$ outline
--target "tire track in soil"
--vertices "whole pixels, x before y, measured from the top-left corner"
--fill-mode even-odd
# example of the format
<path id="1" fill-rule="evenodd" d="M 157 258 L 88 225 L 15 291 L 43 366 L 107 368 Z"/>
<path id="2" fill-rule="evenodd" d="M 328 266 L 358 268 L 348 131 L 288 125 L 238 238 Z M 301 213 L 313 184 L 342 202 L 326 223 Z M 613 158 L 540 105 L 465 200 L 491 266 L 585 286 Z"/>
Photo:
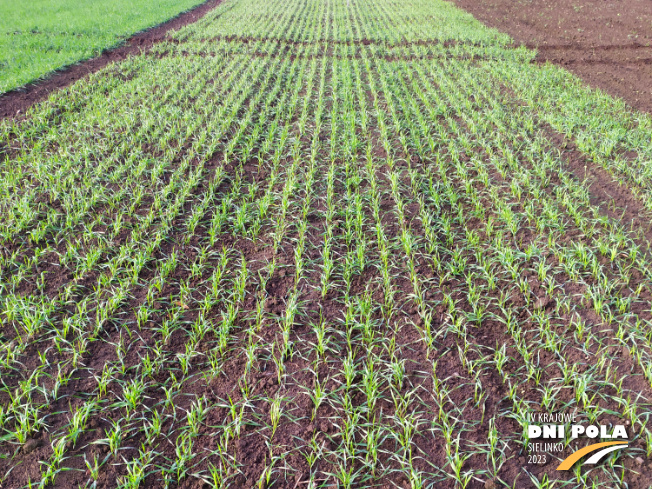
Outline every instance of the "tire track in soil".
<path id="1" fill-rule="evenodd" d="M 611 174 L 579 149 L 574 139 L 559 131 L 539 116 L 536 109 L 531 106 L 537 128 L 542 131 L 545 138 L 559 151 L 563 164 L 563 168 L 568 172 L 579 182 L 586 182 L 586 187 L 589 193 L 591 205 L 599 208 L 601 214 L 630 228 L 630 237 L 645 248 L 649 253 L 652 240 L 652 223 L 649 218 L 650 213 L 645 206 L 630 188 L 617 181 L 616 177 Z M 497 80 L 503 90 L 512 101 L 511 103 L 522 106 L 530 106 L 527 102 L 523 100 L 510 88 Z M 638 229 L 637 233 L 634 227 Z"/>

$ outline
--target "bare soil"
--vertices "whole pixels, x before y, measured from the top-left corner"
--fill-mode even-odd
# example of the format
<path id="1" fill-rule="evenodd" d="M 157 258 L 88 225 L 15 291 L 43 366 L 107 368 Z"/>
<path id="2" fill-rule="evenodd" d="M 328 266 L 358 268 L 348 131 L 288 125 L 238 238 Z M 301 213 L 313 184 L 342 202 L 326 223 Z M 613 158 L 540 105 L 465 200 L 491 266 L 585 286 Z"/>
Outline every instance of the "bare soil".
<path id="1" fill-rule="evenodd" d="M 456 5 L 468 11 L 483 23 L 507 33 L 519 43 L 538 49 L 537 62 L 551 62 L 562 66 L 580 77 L 589 85 L 621 98 L 638 110 L 652 112 L 652 5 L 649 0 L 517 0 L 452 0 Z"/>
<path id="2" fill-rule="evenodd" d="M 123 45 L 103 51 L 101 55 L 58 70 L 46 78 L 10 91 L 0 95 L 0 118 L 19 116 L 34 104 L 46 98 L 52 92 L 67 86 L 89 74 L 96 72 L 112 62 L 122 60 L 130 55 L 149 50 L 154 44 L 163 40 L 170 31 L 177 30 L 186 25 L 197 21 L 218 5 L 223 0 L 209 0 L 194 8 L 175 17 L 160 25 L 138 33 L 127 39 Z"/>

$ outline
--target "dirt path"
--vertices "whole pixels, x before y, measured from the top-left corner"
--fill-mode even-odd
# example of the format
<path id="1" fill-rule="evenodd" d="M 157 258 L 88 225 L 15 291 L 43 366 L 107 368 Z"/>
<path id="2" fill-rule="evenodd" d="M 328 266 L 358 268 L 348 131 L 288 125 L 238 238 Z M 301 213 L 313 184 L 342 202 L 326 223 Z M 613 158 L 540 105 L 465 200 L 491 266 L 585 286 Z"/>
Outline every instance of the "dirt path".
<path id="1" fill-rule="evenodd" d="M 468 11 L 483 23 L 507 33 L 517 41 L 539 50 L 537 60 L 541 62 L 549 61 L 563 66 L 580 77 L 591 86 L 599 88 L 615 96 L 622 98 L 638 110 L 652 112 L 652 5 L 649 0 L 570 0 L 483 0 L 452 0 L 456 5 Z"/>
<path id="2" fill-rule="evenodd" d="M 18 116 L 34 104 L 44 99 L 53 91 L 67 86 L 89 74 L 98 71 L 111 62 L 121 60 L 132 54 L 148 49 L 154 44 L 163 40 L 169 31 L 177 30 L 186 25 L 197 21 L 218 5 L 223 0 L 209 0 L 194 8 L 177 16 L 160 25 L 134 35 L 127 40 L 125 44 L 114 49 L 105 50 L 100 56 L 83 61 L 56 71 L 46 78 L 10 91 L 0 95 L 0 118 Z"/>

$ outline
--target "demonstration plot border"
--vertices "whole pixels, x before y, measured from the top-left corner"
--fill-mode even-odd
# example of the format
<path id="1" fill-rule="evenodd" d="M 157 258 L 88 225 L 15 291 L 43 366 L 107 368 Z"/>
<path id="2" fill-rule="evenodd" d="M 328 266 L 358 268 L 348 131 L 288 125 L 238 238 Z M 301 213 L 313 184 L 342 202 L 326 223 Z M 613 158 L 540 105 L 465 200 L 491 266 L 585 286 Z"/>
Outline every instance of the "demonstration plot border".
<path id="1" fill-rule="evenodd" d="M 54 91 L 68 86 L 80 79 L 103 68 L 111 62 L 120 61 L 133 54 L 148 50 L 155 44 L 164 40 L 168 32 L 179 29 L 200 19 L 222 2 L 222 0 L 209 0 L 159 25 L 135 34 L 126 40 L 124 45 L 111 49 L 104 50 L 101 55 L 63 68 L 52 73 L 46 78 L 9 91 L 0 95 L 0 119 L 20 116 L 33 105 L 45 99 Z"/>

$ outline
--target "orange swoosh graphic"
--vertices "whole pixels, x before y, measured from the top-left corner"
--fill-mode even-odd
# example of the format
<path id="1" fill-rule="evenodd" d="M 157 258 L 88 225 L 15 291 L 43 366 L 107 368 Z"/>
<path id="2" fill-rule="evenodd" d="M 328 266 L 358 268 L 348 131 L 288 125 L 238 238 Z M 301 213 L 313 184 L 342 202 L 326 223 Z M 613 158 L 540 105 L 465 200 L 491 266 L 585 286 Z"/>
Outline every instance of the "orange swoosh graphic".
<path id="1" fill-rule="evenodd" d="M 556 470 L 568 470 L 581 458 L 585 455 L 601 448 L 616 445 L 627 445 L 627 442 L 604 442 L 590 445 L 579 450 L 575 452 L 568 457 L 558 466 Z"/>

